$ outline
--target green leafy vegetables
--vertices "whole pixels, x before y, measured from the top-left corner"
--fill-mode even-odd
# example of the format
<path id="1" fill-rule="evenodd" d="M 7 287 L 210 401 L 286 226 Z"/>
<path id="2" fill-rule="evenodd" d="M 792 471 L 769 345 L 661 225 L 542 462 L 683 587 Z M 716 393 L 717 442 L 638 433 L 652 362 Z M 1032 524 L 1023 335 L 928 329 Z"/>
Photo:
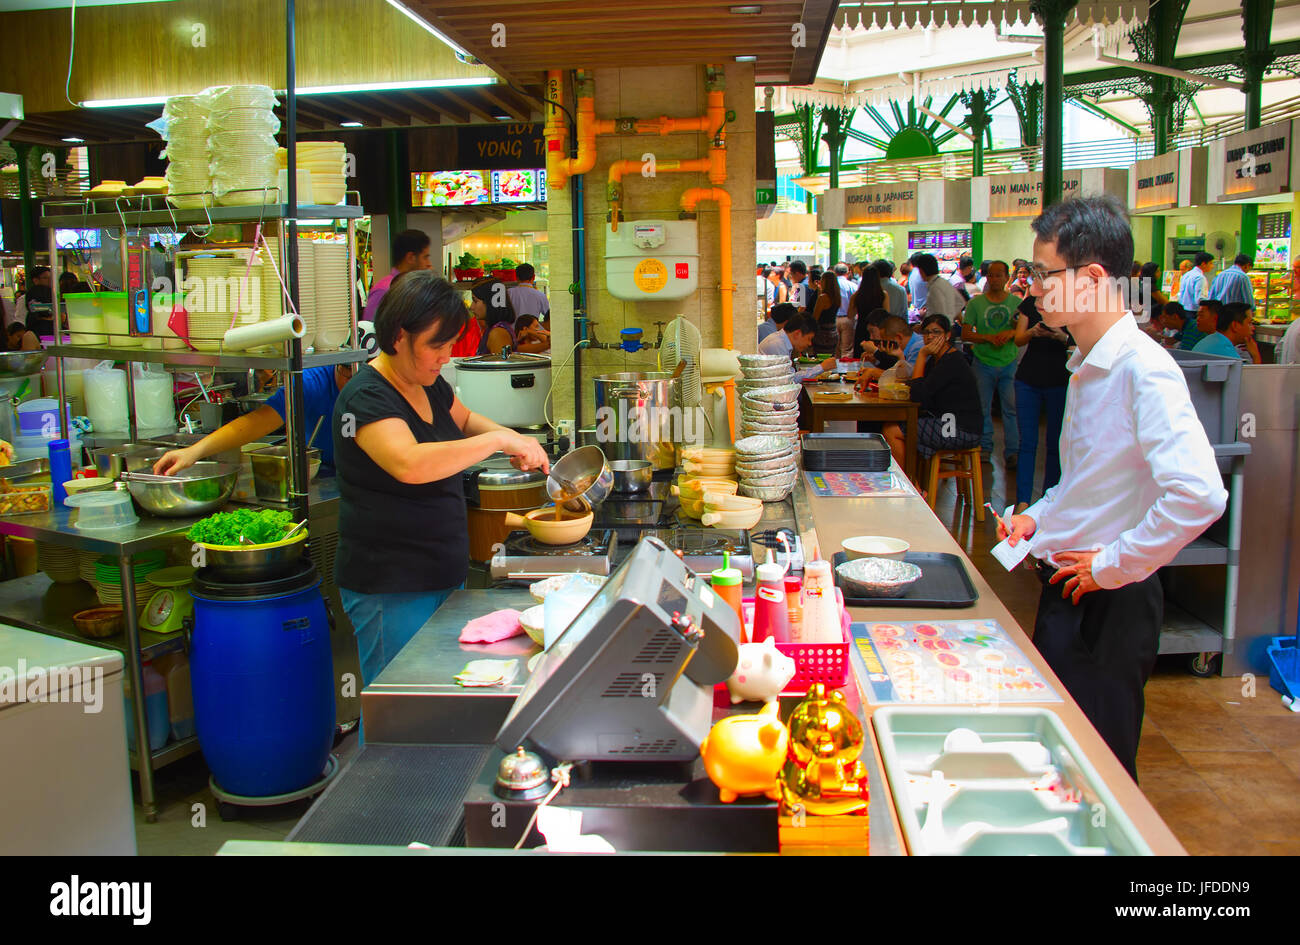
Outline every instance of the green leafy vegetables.
<path id="1" fill-rule="evenodd" d="M 192 524 L 187 536 L 191 541 L 220 546 L 238 546 L 240 534 L 255 544 L 264 544 L 281 540 L 292 525 L 291 515 L 289 511 L 259 510 L 241 508 L 230 512 L 219 512 Z"/>

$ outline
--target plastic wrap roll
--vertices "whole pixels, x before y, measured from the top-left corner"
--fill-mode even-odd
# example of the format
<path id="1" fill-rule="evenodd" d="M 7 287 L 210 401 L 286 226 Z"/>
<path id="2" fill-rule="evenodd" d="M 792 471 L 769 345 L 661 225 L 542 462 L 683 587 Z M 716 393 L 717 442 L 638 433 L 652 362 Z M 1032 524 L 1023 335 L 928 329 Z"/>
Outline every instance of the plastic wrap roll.
<path id="1" fill-rule="evenodd" d="M 224 347 L 230 350 L 244 350 L 270 344 L 277 344 L 295 338 L 303 338 L 306 330 L 302 317 L 295 315 L 290 315 L 267 321 L 232 328 L 224 334 Z"/>

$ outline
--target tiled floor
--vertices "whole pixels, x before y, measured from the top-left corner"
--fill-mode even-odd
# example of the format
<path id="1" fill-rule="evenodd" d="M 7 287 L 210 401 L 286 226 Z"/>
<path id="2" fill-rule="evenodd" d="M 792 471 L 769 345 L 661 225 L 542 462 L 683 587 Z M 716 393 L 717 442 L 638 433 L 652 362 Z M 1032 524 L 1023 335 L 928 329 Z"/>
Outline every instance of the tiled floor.
<path id="1" fill-rule="evenodd" d="M 1146 689 L 1147 709 L 1138 762 L 1142 789 L 1189 852 L 1195 855 L 1300 855 L 1300 716 L 1284 708 L 1265 678 L 1257 681 L 1253 693 L 1237 678 L 1198 679 L 1189 675 L 1181 659 L 1162 660 Z M 141 855 L 210 855 L 230 839 L 284 839 L 307 807 L 307 801 L 279 809 L 243 809 L 238 820 L 222 822 L 207 786 L 207 772 L 199 755 L 193 755 L 159 772 L 157 788 L 163 811 L 157 824 L 146 824 L 137 803 L 137 842 Z M 938 512 L 1007 607 L 1027 631 L 1032 630 L 1040 584 L 1028 571 L 1007 572 L 988 553 L 996 539 L 991 521 L 977 525 L 967 508 L 955 513 L 952 483 L 941 484 Z M 1000 457 L 984 468 L 987 497 L 999 510 L 1006 506 L 1006 475 Z M 353 733 L 335 749 L 344 764 L 357 743 Z"/>

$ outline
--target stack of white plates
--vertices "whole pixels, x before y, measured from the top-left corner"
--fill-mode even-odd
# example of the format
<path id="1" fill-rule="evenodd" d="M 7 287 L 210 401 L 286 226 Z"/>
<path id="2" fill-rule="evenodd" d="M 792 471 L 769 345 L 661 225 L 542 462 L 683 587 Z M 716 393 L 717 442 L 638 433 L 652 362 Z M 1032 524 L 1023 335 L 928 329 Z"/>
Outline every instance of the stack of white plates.
<path id="1" fill-rule="evenodd" d="M 95 587 L 99 601 L 106 606 L 123 607 L 121 585 L 115 584 L 104 584 L 96 582 Z M 142 578 L 134 584 L 137 609 L 142 611 L 158 588 Z"/>
<path id="2" fill-rule="evenodd" d="M 315 252 L 316 244 L 312 240 L 300 237 L 298 243 L 298 297 L 299 313 L 303 320 L 305 329 L 303 345 L 310 345 L 319 326 L 315 282 L 316 278 L 315 261 Z"/>
<path id="3" fill-rule="evenodd" d="M 38 541 L 36 545 L 38 569 L 44 573 L 55 583 L 77 583 L 81 578 L 79 567 L 78 552 L 74 549 Z"/>
<path id="4" fill-rule="evenodd" d="M 341 142 L 299 142 L 297 146 L 296 168 L 309 170 L 311 174 L 312 198 L 314 203 L 324 205 L 337 204 L 343 200 L 346 187 L 344 172 L 346 156 L 345 145 Z M 280 147 L 277 151 L 278 167 L 287 168 L 287 150 Z"/>
<path id="5" fill-rule="evenodd" d="M 351 330 L 349 298 L 350 280 L 347 263 L 347 244 L 339 241 L 317 241 L 314 246 L 314 283 L 316 328 L 313 345 L 320 350 L 337 349 L 350 338 Z"/>
<path id="6" fill-rule="evenodd" d="M 98 552 L 81 551 L 77 553 L 78 559 L 78 574 L 81 579 L 92 585 L 96 583 L 96 564 L 101 556 Z"/>
<path id="7" fill-rule="evenodd" d="M 257 322 L 260 317 L 261 287 L 260 282 L 260 267 L 250 267 L 246 252 L 231 261 L 227 271 L 228 299 L 228 306 L 231 312 L 236 314 L 236 325 L 244 325 Z"/>
<path id="8" fill-rule="evenodd" d="M 222 205 L 255 205 L 275 201 L 278 165 L 275 159 L 276 142 L 274 136 L 281 126 L 273 111 L 275 100 L 270 88 L 262 86 L 232 86 L 213 94 L 208 120 L 208 149 L 214 192 Z"/>
<path id="9" fill-rule="evenodd" d="M 186 265 L 186 295 L 187 325 L 190 343 L 199 351 L 218 351 L 227 330 L 231 327 L 232 317 L 237 305 L 238 288 L 231 280 L 232 259 L 228 256 L 200 256 L 189 258 Z"/>
<path id="10" fill-rule="evenodd" d="M 768 501 L 780 501 L 787 497 L 792 489 L 799 473 L 794 449 L 786 437 L 756 435 L 742 438 L 736 441 L 736 472 L 739 483 L 739 491 L 743 495 Z"/>

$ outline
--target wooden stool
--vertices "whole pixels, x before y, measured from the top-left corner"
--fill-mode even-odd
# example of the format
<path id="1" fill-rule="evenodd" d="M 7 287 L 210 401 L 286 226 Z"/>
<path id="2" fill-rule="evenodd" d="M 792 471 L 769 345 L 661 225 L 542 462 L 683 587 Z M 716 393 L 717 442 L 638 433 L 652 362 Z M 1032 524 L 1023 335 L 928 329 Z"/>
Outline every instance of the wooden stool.
<path id="1" fill-rule="evenodd" d="M 946 478 L 955 478 L 959 501 L 964 497 L 973 508 L 977 522 L 984 522 L 984 493 L 982 481 L 981 449 L 977 446 L 968 449 L 954 450 L 937 450 L 930 458 L 928 477 L 928 500 L 931 510 L 935 509 L 939 480 Z"/>

